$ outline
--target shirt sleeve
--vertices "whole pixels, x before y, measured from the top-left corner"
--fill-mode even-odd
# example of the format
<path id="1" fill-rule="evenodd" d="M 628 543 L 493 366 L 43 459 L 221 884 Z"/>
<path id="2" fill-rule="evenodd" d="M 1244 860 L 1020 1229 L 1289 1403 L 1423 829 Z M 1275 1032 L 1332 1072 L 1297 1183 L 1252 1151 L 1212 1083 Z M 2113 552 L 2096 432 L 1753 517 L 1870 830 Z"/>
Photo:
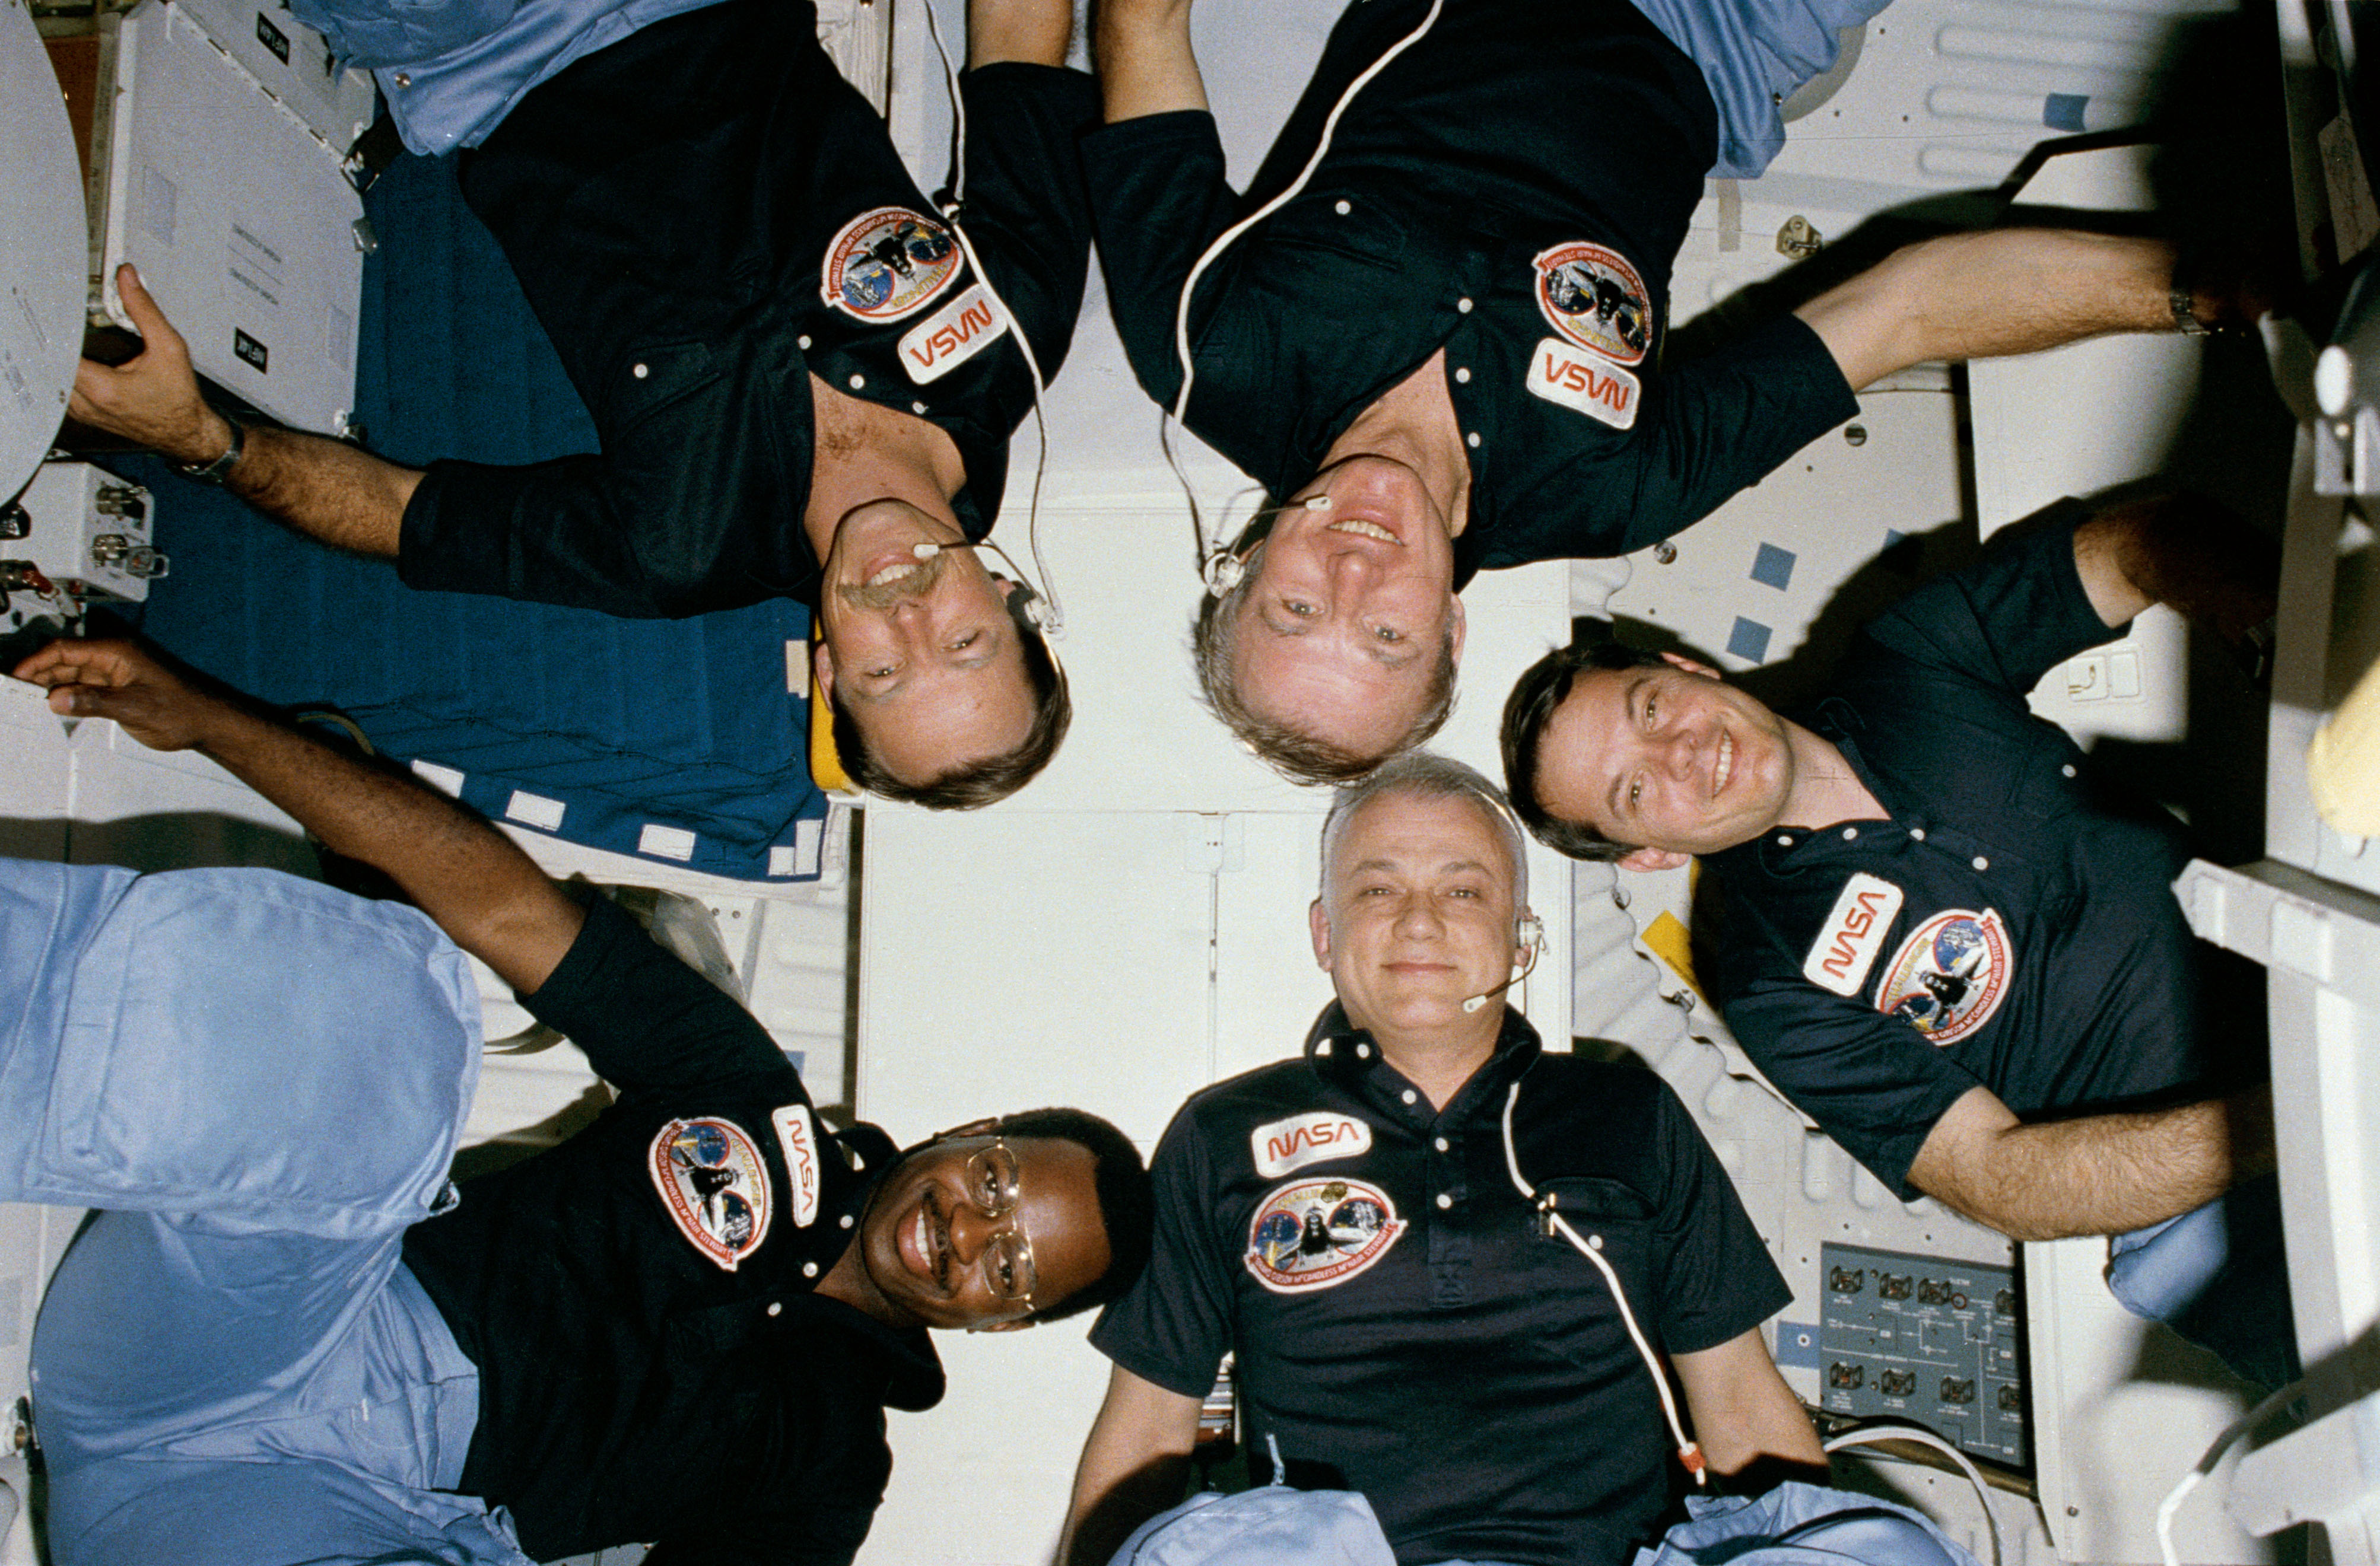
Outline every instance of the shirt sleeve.
<path id="1" fill-rule="evenodd" d="M 1098 90 L 1091 77 L 1076 70 L 1004 61 L 966 72 L 959 80 L 966 118 L 963 225 L 994 287 L 1026 336 L 1045 381 L 1054 378 L 1071 345 L 1087 275 L 1091 231 L 1089 200 L 1082 170 L 1080 137 L 1099 117 Z"/>
<path id="2" fill-rule="evenodd" d="M 1862 638 L 1919 664 L 2022 697 L 2051 669 L 2079 652 L 2120 636 L 2127 627 L 2108 627 L 2092 607 L 2074 560 L 2072 535 L 2090 511 L 2079 501 L 2061 501 L 2017 535 L 1996 540 L 1974 564 L 1925 585 L 1870 623 Z M 1855 668 L 1866 649 L 1856 642 L 1848 661 Z"/>
<path id="3" fill-rule="evenodd" d="M 1576 481 L 1565 485 L 1557 468 L 1548 492 L 1567 492 L 1568 504 L 1536 507 L 1503 516 L 1484 564 L 1500 568 L 1552 559 L 1612 557 L 1649 546 L 1689 527 L 1782 465 L 1803 446 L 1858 413 L 1858 402 L 1821 339 L 1800 319 L 1788 315 L 1706 355 L 1645 376 L 1636 423 L 1623 439 L 1583 443 L 1575 459 Z"/>
<path id="4" fill-rule="evenodd" d="M 1236 1256 L 1231 1236 L 1217 1230 L 1207 1152 L 1193 1116 L 1194 1104 L 1180 1111 L 1160 1144 L 1151 1166 L 1156 1205 L 1151 1260 L 1126 1294 L 1107 1306 L 1090 1335 L 1091 1343 L 1123 1369 L 1179 1395 L 1203 1398 L 1211 1390 L 1221 1357 L 1231 1345 L 1231 1268 Z"/>
<path id="5" fill-rule="evenodd" d="M 1658 1308 L 1660 1341 L 1670 1353 L 1694 1353 L 1719 1345 L 1759 1325 L 1793 1299 L 1721 1165 L 1673 1091 L 1664 1083 L 1659 1085 L 1656 1123 L 1650 1129 L 1668 1175 L 1660 1216 L 1661 1291 Z"/>
<path id="6" fill-rule="evenodd" d="M 1201 253 L 1237 216 L 1237 199 L 1226 181 L 1224 154 L 1212 115 L 1205 111 L 1177 111 L 1127 120 L 1094 130 L 1082 142 L 1091 211 L 1110 305 L 1129 362 L 1146 393 L 1170 408 L 1181 386 L 1173 328 L 1183 285 Z M 1201 296 L 1211 300 L 1212 289 L 1202 285 Z"/>
<path id="7" fill-rule="evenodd" d="M 1821 989 L 1796 975 L 1755 978 L 1722 1003 L 1727 1025 L 1747 1054 L 1774 1085 L 1859 1162 L 1904 1201 L 1923 1195 L 1908 1182 L 1908 1168 L 1941 1115 L 1978 1080 L 1902 1019 L 1875 1010 L 1859 997 L 1842 998 Z"/>
<path id="8" fill-rule="evenodd" d="M 589 904 L 585 927 L 559 966 L 540 989 L 520 999 L 532 1014 L 565 1034 L 585 1052 L 597 1073 L 625 1095 L 706 1088 L 782 1076 L 797 1092 L 799 1077 L 768 1032 L 738 1003 L 653 941 L 631 917 L 600 896 Z"/>

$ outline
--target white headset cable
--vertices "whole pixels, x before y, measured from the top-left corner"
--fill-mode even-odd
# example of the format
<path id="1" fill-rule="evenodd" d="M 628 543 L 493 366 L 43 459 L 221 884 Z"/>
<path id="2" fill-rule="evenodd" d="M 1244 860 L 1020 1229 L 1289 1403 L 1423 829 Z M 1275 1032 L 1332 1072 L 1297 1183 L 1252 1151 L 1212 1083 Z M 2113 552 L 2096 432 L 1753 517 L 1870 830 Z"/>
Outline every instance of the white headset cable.
<path id="1" fill-rule="evenodd" d="M 1050 641 L 1062 638 L 1065 616 L 1038 537 L 1038 508 L 1049 447 L 1044 401 L 1046 384 L 1022 321 L 1010 310 L 985 269 L 957 214 L 965 202 L 966 114 L 956 68 L 945 45 L 932 3 L 924 6 L 930 37 L 941 62 L 954 119 L 954 149 L 951 197 L 941 208 L 976 278 L 1003 317 L 1025 360 L 1034 391 L 1033 407 L 1037 440 L 1037 453 L 1028 506 L 1027 544 L 1039 576 L 1038 595 L 1048 613 L 1035 620 Z"/>
<path id="2" fill-rule="evenodd" d="M 1629 1337 L 1648 1368 L 1681 1462 L 1699 1487 L 1707 1485 L 1706 1462 L 1697 1444 L 1685 1433 L 1665 1370 L 1638 1325 L 1614 1269 L 1597 1247 L 1582 1238 L 1556 1208 L 1552 1193 L 1541 1199 L 1518 1167 L 1512 1127 L 1513 1111 L 1521 1088 L 1517 1081 L 1510 1086 L 1502 1115 L 1503 1144 L 1508 1171 L 1516 1188 L 1530 1201 L 1551 1228 L 1559 1231 L 1604 1277 Z"/>
<path id="3" fill-rule="evenodd" d="M 1420 24 L 1387 50 L 1350 83 L 1327 117 L 1315 150 L 1296 177 L 1277 195 L 1222 232 L 1202 253 L 1188 272 L 1178 297 L 1174 337 L 1182 382 L 1172 407 L 1160 412 L 1160 446 L 1187 501 L 1196 542 L 1195 560 L 1203 577 L 1208 571 L 1208 561 L 1230 548 L 1231 539 L 1218 539 L 1210 544 L 1201 518 L 1196 492 L 1183 468 L 1171 434 L 1175 424 L 1186 428 L 1186 414 L 1196 375 L 1186 323 L 1196 286 L 1207 269 L 1239 237 L 1296 197 L 1311 179 L 1330 148 L 1338 123 L 1354 98 L 1403 52 L 1421 41 L 1440 15 L 1445 0 L 1434 0 Z"/>
<path id="4" fill-rule="evenodd" d="M 1930 1428 L 1912 1424 L 1897 1424 L 1889 1426 L 1871 1426 L 1841 1432 L 1823 1443 L 1823 1451 L 1829 1454 L 1849 1447 L 1873 1445 L 1887 1441 L 1904 1440 L 1935 1448 L 1949 1457 L 1971 1484 L 1982 1507 L 1992 1554 L 1992 1566 L 2002 1566 L 2003 1555 L 2000 1536 L 1984 1478 L 1969 1456 Z"/>
<path id="5" fill-rule="evenodd" d="M 2181 1503 L 2218 1465 L 2228 1450 L 2282 1407 L 2304 1394 L 2308 1383 L 2304 1378 L 2266 1396 L 2220 1434 L 2199 1461 L 2168 1493 L 2157 1510 L 2155 1526 L 2159 1548 L 2165 1566 L 2178 1566 L 2177 1551 L 2172 1539 L 2172 1525 Z"/>

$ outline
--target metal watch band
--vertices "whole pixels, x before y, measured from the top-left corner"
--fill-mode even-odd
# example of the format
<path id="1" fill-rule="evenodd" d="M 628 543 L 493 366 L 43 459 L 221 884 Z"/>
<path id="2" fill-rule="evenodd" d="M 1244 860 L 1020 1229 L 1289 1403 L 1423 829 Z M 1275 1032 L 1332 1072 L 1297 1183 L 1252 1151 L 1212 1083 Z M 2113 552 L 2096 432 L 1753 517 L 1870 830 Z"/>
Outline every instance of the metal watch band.
<path id="1" fill-rule="evenodd" d="M 243 454 L 245 431 L 238 421 L 225 417 L 225 422 L 230 431 L 230 441 L 227 449 L 216 458 L 203 464 L 176 464 L 178 473 L 190 480 L 214 487 L 223 487 Z"/>
<path id="2" fill-rule="evenodd" d="M 2177 285 L 2171 288 L 2169 295 L 2169 307 L 2177 330 L 2185 335 L 2204 336 L 2212 334 L 2214 329 L 2201 322 L 2194 312 L 2191 289 Z"/>

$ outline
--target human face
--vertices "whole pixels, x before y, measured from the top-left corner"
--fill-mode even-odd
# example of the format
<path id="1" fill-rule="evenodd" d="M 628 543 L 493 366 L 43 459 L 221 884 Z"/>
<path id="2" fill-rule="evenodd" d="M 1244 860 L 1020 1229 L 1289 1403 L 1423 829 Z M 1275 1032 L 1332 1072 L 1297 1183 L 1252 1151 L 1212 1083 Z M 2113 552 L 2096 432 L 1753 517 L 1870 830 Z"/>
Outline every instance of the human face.
<path id="1" fill-rule="evenodd" d="M 1378 1033 L 1440 1031 L 1476 1014 L 1463 1012 L 1463 1002 L 1505 981 L 1517 963 L 1514 871 L 1505 838 L 1480 803 L 1390 792 L 1369 801 L 1344 822 L 1335 843 L 1323 892 L 1309 913 L 1315 952 L 1353 1022 Z"/>
<path id="2" fill-rule="evenodd" d="M 1033 696 L 1024 670 L 1018 631 L 1006 608 L 1006 581 L 985 571 L 954 522 L 895 500 L 880 500 L 855 509 L 839 523 L 822 575 L 817 673 L 821 687 L 839 696 L 873 757 L 904 783 L 926 783 L 969 761 L 1002 753 L 1021 744 L 1033 721 Z M 920 560 L 920 544 L 946 546 Z"/>
<path id="3" fill-rule="evenodd" d="M 1279 516 L 1254 565 L 1254 578 L 1232 632 L 1237 680 L 1250 706 L 1269 719 L 1360 755 L 1379 755 L 1406 732 L 1427 701 L 1440 647 L 1450 637 L 1459 658 L 1463 626 L 1462 605 L 1451 590 L 1452 548 L 1450 526 L 1412 467 L 1390 458 L 1364 455 L 1332 466 L 1305 488 Z M 1327 508 L 1305 505 L 1313 498 L 1328 499 Z"/>
<path id="4" fill-rule="evenodd" d="M 1538 758 L 1537 795 L 1554 817 L 1585 823 L 1616 842 L 1644 845 L 1651 856 L 1634 867 L 1651 868 L 1745 842 L 1773 827 L 1783 816 L 1795 771 L 1784 723 L 1766 705 L 1722 680 L 1716 669 L 1666 653 L 1664 666 L 1581 673 L 1546 728 Z"/>
<path id="5" fill-rule="evenodd" d="M 969 1176 L 969 1159 L 992 1146 L 995 1137 L 979 1135 L 940 1140 L 905 1158 L 871 1198 L 861 1223 L 861 1265 L 884 1297 L 929 1327 L 990 1329 L 1021 1322 L 1035 1309 L 1052 1309 L 1104 1274 L 1111 1254 L 1098 1206 L 1093 1156 L 1077 1142 L 1038 1138 L 1009 1139 L 1005 1144 L 1017 1164 L 1017 1206 L 996 1218 L 981 1210 Z M 1001 1296 L 983 1265 L 995 1236 L 1007 1232 L 1022 1235 L 1031 1252 L 1033 1273 L 1031 1304 Z"/>

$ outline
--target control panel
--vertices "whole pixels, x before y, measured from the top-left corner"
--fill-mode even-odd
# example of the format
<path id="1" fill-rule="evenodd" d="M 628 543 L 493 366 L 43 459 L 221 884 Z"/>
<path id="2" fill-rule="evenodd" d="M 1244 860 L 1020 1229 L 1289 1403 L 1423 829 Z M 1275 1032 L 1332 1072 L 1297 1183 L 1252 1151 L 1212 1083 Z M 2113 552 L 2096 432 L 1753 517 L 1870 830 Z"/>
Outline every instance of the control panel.
<path id="1" fill-rule="evenodd" d="M 1819 1365 L 1824 1408 L 1854 1417 L 1890 1415 L 1915 1420 L 1971 1454 L 2020 1467 L 2030 1461 L 2018 1357 L 2022 1323 L 2011 1269 L 1828 1244 L 1821 1253 L 1822 1319 Z"/>

